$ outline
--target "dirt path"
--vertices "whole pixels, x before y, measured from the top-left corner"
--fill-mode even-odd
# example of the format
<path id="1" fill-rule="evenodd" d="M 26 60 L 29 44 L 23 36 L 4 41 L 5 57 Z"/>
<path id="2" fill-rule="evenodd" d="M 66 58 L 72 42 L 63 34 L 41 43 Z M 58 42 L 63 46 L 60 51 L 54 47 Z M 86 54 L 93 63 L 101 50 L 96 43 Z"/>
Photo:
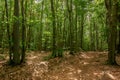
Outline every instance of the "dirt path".
<path id="1" fill-rule="evenodd" d="M 42 53 L 36 52 L 29 52 L 27 55 L 27 63 L 19 66 L 13 67 L 2 64 L 1 63 L 0 72 L 0 80 L 120 80 L 120 67 L 118 66 L 111 66 L 105 65 L 105 62 L 107 57 L 107 53 L 105 52 L 82 52 L 73 56 L 69 55 L 66 51 L 65 56 L 65 57 L 61 59 L 58 58 L 52 59 L 48 61 L 43 61 L 43 57 L 48 55 L 51 53 L 47 53 L 43 52 Z M 120 62 L 119 56 L 117 59 L 118 62 Z"/>
<path id="2" fill-rule="evenodd" d="M 50 72 L 51 76 L 54 76 L 50 79 L 53 80 L 51 79 L 58 80 L 119 80 L 120 76 L 119 77 L 120 69 L 120 68 L 116 66 L 109 66 L 104 64 L 105 60 L 106 62 L 107 53 L 100 52 L 96 53 L 98 52 L 82 52 L 82 53 L 75 56 L 70 56 L 64 59 L 63 60 L 63 61 L 59 63 L 59 61 L 57 66 L 56 63 L 49 68 L 53 68 L 52 69 Z M 51 63 L 50 61 L 51 64 L 55 62 L 54 59 Z M 55 76 L 57 77 L 54 77 Z"/>

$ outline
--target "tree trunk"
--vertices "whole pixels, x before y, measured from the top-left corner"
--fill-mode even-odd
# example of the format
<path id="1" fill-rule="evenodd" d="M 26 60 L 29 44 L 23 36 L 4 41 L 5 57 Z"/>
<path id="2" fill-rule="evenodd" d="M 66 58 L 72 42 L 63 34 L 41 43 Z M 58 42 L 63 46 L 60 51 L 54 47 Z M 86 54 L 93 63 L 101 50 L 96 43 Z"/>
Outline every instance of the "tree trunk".
<path id="1" fill-rule="evenodd" d="M 20 43 L 19 45 L 20 41 L 20 39 L 19 36 L 20 38 L 19 31 L 19 25 L 20 27 L 19 20 L 19 0 L 14 0 L 14 18 L 13 31 L 13 62 L 15 65 L 20 64 Z"/>
<path id="2" fill-rule="evenodd" d="M 21 55 L 22 53 L 21 62 L 25 62 L 25 57 L 26 45 L 26 40 L 25 42 L 26 38 L 26 33 L 25 20 L 25 14 L 26 12 L 24 6 L 24 0 L 21 0 L 21 7 L 22 19 L 22 51 Z M 27 2 L 26 0 L 25 2 Z"/>
<path id="3" fill-rule="evenodd" d="M 93 40 L 93 27 L 92 27 L 93 26 L 93 23 L 90 24 L 90 49 L 92 51 L 94 50 L 94 40 Z M 92 22 L 92 21 L 91 21 Z"/>
<path id="4" fill-rule="evenodd" d="M 117 14 L 118 20 L 118 38 L 117 36 L 118 40 L 117 51 L 117 53 L 119 53 L 120 55 L 120 7 L 119 2 L 117 6 L 118 16 Z"/>
<path id="5" fill-rule="evenodd" d="M 108 55 L 108 64 L 115 65 L 113 64 L 117 64 L 116 61 L 115 57 L 116 58 L 115 54 L 116 50 L 116 45 L 117 31 L 117 22 L 116 24 L 117 20 L 117 0 L 113 0 L 111 1 L 105 0 L 105 4 L 107 9 L 107 18 L 110 18 L 108 19 L 107 19 L 109 28 L 109 32 L 108 45 L 108 52 L 109 50 Z"/>
<path id="6" fill-rule="evenodd" d="M 83 43 L 84 35 L 83 37 L 84 25 L 84 15 L 82 13 L 81 18 L 81 37 L 80 44 L 81 44 L 80 48 L 83 49 Z"/>
<path id="7" fill-rule="evenodd" d="M 76 49 L 74 50 L 78 51 L 79 50 L 78 43 L 79 45 L 78 38 L 78 28 L 77 30 L 78 24 L 78 8 L 77 10 L 78 6 L 76 3 L 75 8 L 75 45 Z"/>
<path id="8" fill-rule="evenodd" d="M 8 7 L 7 0 L 5 0 L 5 6 L 6 10 L 5 8 L 6 12 L 7 24 L 7 33 L 9 46 L 9 58 L 10 64 L 12 61 L 12 57 L 13 59 L 12 52 L 12 40 L 10 34 L 10 27 L 9 20 L 8 11 Z"/>
<path id="9" fill-rule="evenodd" d="M 44 0 L 42 2 L 42 7 L 41 16 L 41 20 L 40 33 L 40 38 L 39 42 L 40 40 L 39 49 L 41 52 L 42 48 L 42 40 L 43 28 L 43 10 L 44 12 L 43 8 L 44 4 Z"/>
<path id="10" fill-rule="evenodd" d="M 52 20 L 53 32 L 53 36 L 52 40 L 53 38 L 53 43 L 52 48 L 53 46 L 52 50 L 53 52 L 52 53 L 52 57 L 56 57 L 56 28 L 55 15 L 54 2 L 54 0 L 51 0 L 51 8 L 52 16 Z"/>
<path id="11" fill-rule="evenodd" d="M 98 30 L 99 30 L 97 25 L 96 24 L 95 22 L 95 26 L 96 34 L 95 32 L 96 36 L 96 50 L 99 50 L 99 34 Z"/>
<path id="12" fill-rule="evenodd" d="M 72 16 L 72 0 L 70 0 L 70 4 L 68 1 L 68 0 L 66 2 L 68 12 L 69 24 L 69 33 L 70 45 L 70 54 L 74 55 L 72 54 L 74 54 L 74 50 L 73 39 L 73 29 Z"/>

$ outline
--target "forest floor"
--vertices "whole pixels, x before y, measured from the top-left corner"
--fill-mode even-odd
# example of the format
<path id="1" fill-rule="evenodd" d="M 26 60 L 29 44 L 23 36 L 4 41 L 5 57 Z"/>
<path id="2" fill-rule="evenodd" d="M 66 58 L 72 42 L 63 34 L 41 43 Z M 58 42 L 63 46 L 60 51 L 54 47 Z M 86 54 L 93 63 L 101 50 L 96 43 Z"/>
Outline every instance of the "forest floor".
<path id="1" fill-rule="evenodd" d="M 77 53 L 75 56 L 69 55 L 68 52 L 63 53 L 65 54 L 64 58 L 58 58 L 52 59 L 48 61 L 46 61 L 45 62 L 44 57 L 49 55 L 51 53 L 49 52 L 40 52 L 42 53 L 35 51 L 31 51 L 27 53 L 27 59 L 26 63 L 14 67 L 6 65 L 6 61 L 8 60 L 8 56 L 6 55 L 2 56 L 2 53 L 0 56 L 0 80 L 120 80 L 120 66 L 110 66 L 105 64 L 105 62 L 107 58 L 107 52 L 91 52 L 93 51 Z M 117 56 L 117 61 L 119 65 L 120 63 L 120 56 Z"/>

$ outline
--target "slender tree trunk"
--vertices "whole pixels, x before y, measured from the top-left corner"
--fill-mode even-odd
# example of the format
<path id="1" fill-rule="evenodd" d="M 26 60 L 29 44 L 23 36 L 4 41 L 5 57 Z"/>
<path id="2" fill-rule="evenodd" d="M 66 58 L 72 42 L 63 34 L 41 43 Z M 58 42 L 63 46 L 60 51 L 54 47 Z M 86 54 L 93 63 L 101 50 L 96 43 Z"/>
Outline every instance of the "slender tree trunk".
<path id="1" fill-rule="evenodd" d="M 69 24 L 69 33 L 70 45 L 70 54 L 74 55 L 72 54 L 74 54 L 74 50 L 73 39 L 73 30 L 72 26 L 73 28 L 72 18 L 73 20 L 72 15 L 72 0 L 70 0 L 70 4 L 68 1 L 69 0 L 66 0 L 66 3 L 68 12 Z"/>
<path id="2" fill-rule="evenodd" d="M 14 15 L 15 19 L 14 17 L 13 31 L 13 62 L 15 65 L 20 64 L 20 45 L 19 42 L 20 44 L 20 40 L 19 36 L 20 38 L 19 29 L 19 24 L 20 26 L 19 19 L 19 0 L 14 0 Z"/>
<path id="3" fill-rule="evenodd" d="M 92 28 L 93 24 L 94 23 L 90 23 L 90 49 L 91 51 L 94 50 L 94 46 L 93 35 L 93 26 Z M 92 22 L 92 21 L 91 20 L 91 22 Z"/>
<path id="4" fill-rule="evenodd" d="M 4 43 L 5 45 L 4 41 L 5 39 L 4 38 L 6 28 L 5 30 L 5 28 L 6 24 L 5 26 L 4 23 L 1 23 L 0 32 L 0 45 L 1 51 L 0 49 L 0 54 L 3 54 L 4 52 Z M 3 8 L 2 14 L 2 18 L 1 16 L 2 20 L 3 21 L 8 21 L 6 20 L 5 19 L 5 10 Z"/>
<path id="5" fill-rule="evenodd" d="M 96 31 L 95 27 L 96 25 L 94 21 L 93 22 L 93 50 L 96 51 L 96 38 L 95 29 Z"/>
<path id="6" fill-rule="evenodd" d="M 26 12 L 24 6 L 24 0 L 21 0 L 21 7 L 22 19 L 22 53 L 21 62 L 25 62 L 25 57 L 26 45 L 26 40 L 25 42 L 26 38 L 26 33 L 25 20 L 25 14 Z M 25 2 L 26 2 L 26 1 L 25 0 Z"/>
<path id="7" fill-rule="evenodd" d="M 52 48 L 53 46 L 52 51 L 53 51 L 52 54 L 53 57 L 56 57 L 56 28 L 55 15 L 54 2 L 54 0 L 51 0 L 51 8 L 52 16 L 52 20 L 53 32 L 53 36 L 52 40 L 53 38 L 53 43 Z"/>
<path id="8" fill-rule="evenodd" d="M 39 49 L 41 52 L 42 48 L 42 40 L 43 28 L 43 13 L 44 9 L 43 11 L 44 4 L 44 0 L 42 2 L 42 6 L 41 17 L 41 21 L 40 34 L 40 40 L 39 40 L 40 42 L 39 47 L 40 45 Z"/>
<path id="9" fill-rule="evenodd" d="M 80 44 L 81 44 L 80 48 L 83 49 L 83 41 L 84 35 L 83 37 L 84 26 L 83 28 L 84 22 L 84 15 L 82 13 L 81 18 L 81 39 Z"/>
<path id="10" fill-rule="evenodd" d="M 9 20 L 8 11 L 8 7 L 7 0 L 5 0 L 5 7 L 6 9 L 5 8 L 6 12 L 7 25 L 7 33 L 9 46 L 9 60 L 11 64 L 12 61 L 12 40 L 10 34 L 10 27 Z"/>
<path id="11" fill-rule="evenodd" d="M 64 23 L 63 28 L 63 40 L 64 48 L 66 48 L 66 35 L 67 37 L 66 31 L 67 33 L 66 28 L 66 11 L 64 11 L 64 20 L 63 25 Z"/>
<path id="12" fill-rule="evenodd" d="M 78 33 L 80 34 L 76 37 L 78 37 L 79 45 L 79 50 L 83 50 L 81 48 L 81 20 L 79 16 L 78 20 L 78 24 L 79 28 L 78 26 L 79 30 Z"/>
<path id="13" fill-rule="evenodd" d="M 98 27 L 95 22 L 95 28 L 96 40 L 96 50 L 99 50 L 99 36 Z"/>
<path id="14" fill-rule="evenodd" d="M 117 49 L 117 53 L 119 53 L 120 55 L 120 6 L 118 2 L 117 7 L 118 16 L 117 14 L 118 20 L 118 30 L 119 28 L 118 33 L 118 42 Z"/>
<path id="15" fill-rule="evenodd" d="M 108 36 L 107 40 L 108 44 L 108 52 L 110 50 L 109 47 L 109 36 L 110 32 L 109 25 L 111 25 L 110 17 L 111 15 L 111 0 L 105 0 L 105 4 L 107 12 L 106 13 L 106 25 L 108 29 L 108 33 L 107 38 Z"/>
<path id="16" fill-rule="evenodd" d="M 27 34 L 26 39 L 27 37 L 27 40 L 26 45 L 27 49 L 31 49 L 32 45 L 31 47 L 32 38 L 33 40 L 32 36 L 33 38 L 32 33 L 32 17 L 33 15 L 32 14 L 33 10 L 32 12 L 32 7 L 33 3 L 32 0 L 29 0 L 31 1 L 26 3 L 26 7 L 27 9 L 27 5 L 30 5 L 30 8 L 28 9 L 29 13 L 30 14 L 26 13 L 26 16 L 29 15 L 28 17 L 29 17 L 30 24 L 28 24 L 28 26 L 26 30 Z M 27 11 L 28 10 L 26 10 L 26 11 Z"/>
<path id="17" fill-rule="evenodd" d="M 75 8 L 75 33 L 76 31 L 75 35 L 75 39 L 76 43 L 75 42 L 76 47 L 75 45 L 76 49 L 76 51 L 78 51 L 78 47 L 79 49 L 78 44 L 79 44 L 78 41 L 78 29 L 77 31 L 78 23 L 78 8 L 77 10 L 78 5 L 76 3 Z"/>

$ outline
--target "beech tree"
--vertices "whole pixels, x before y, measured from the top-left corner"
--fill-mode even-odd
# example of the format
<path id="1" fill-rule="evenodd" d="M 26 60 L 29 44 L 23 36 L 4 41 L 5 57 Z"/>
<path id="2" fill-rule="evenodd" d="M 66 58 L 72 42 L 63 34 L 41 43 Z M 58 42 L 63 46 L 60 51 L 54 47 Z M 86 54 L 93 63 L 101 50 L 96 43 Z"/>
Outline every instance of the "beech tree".
<path id="1" fill-rule="evenodd" d="M 52 54 L 53 57 L 56 56 L 56 26 L 55 13 L 54 4 L 54 0 L 51 0 L 51 8 L 52 16 L 52 20 L 53 32 L 53 36 L 52 40 L 53 38 L 53 43 L 52 48 L 53 46 L 52 51 L 53 51 Z"/>
<path id="2" fill-rule="evenodd" d="M 21 55 L 22 53 L 21 62 L 25 62 L 25 58 L 26 44 L 26 25 L 25 27 L 26 21 L 25 23 L 26 19 L 26 16 L 25 18 L 26 14 L 26 7 L 24 7 L 26 3 L 27 5 L 27 0 L 21 0 L 21 7 L 22 21 L 22 49 L 21 53 L 22 51 Z"/>
<path id="3" fill-rule="evenodd" d="M 12 57 L 13 59 L 12 54 L 12 41 L 11 37 L 10 33 L 11 35 L 10 30 L 9 17 L 8 10 L 9 12 L 8 7 L 8 2 L 9 1 L 5 0 L 5 8 L 6 14 L 7 26 L 7 33 L 9 46 L 9 55 L 10 59 L 9 57 L 10 61 L 9 59 L 10 63 L 12 62 Z"/>
<path id="4" fill-rule="evenodd" d="M 12 59 L 13 63 L 14 64 L 20 64 L 20 58 L 21 60 L 20 55 L 21 57 L 20 52 L 20 28 L 19 30 L 20 26 L 19 15 L 20 17 L 19 10 L 19 0 L 14 0 L 14 18 L 13 31 L 12 37 L 14 38 L 12 38 L 13 42 L 13 50 L 12 48 L 13 52 L 12 50 L 13 54 L 13 61 Z"/>
<path id="5" fill-rule="evenodd" d="M 109 28 L 109 32 L 108 35 L 109 33 L 108 40 L 109 38 L 108 43 L 108 52 L 109 50 L 108 55 L 108 63 L 110 64 L 114 64 L 112 65 L 117 64 L 116 61 L 116 55 L 115 57 L 116 51 L 116 47 L 117 33 L 117 8 L 118 0 L 110 0 L 112 1 L 105 0 L 105 4 L 107 9 L 107 20 L 108 24 L 107 24 Z"/>

